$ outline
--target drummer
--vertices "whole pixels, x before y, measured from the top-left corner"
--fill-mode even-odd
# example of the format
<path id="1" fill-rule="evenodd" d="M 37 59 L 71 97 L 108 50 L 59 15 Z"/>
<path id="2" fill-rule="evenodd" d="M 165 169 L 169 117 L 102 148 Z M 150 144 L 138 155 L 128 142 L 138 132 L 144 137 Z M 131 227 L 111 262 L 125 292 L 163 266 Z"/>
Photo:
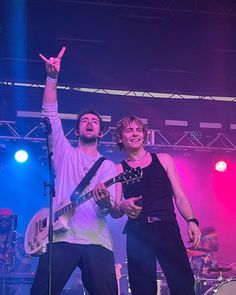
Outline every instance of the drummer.
<path id="1" fill-rule="evenodd" d="M 201 230 L 202 235 L 201 237 L 200 248 L 188 248 L 187 251 L 192 269 L 195 276 L 195 289 L 196 295 L 208 295 L 218 293 L 218 291 L 213 291 L 215 287 L 219 285 L 219 282 L 224 282 L 224 278 L 228 278 L 233 275 L 229 271 L 235 271 L 236 267 L 236 263 L 234 262 L 227 266 L 220 266 L 215 255 L 215 254 L 219 249 L 219 245 L 218 236 L 215 227 L 206 227 Z M 231 294 L 236 294 L 235 292 Z M 218 290 L 218 288 L 214 290 Z M 219 293 L 221 294 L 221 290 Z"/>
<path id="2" fill-rule="evenodd" d="M 211 270 L 212 269 L 219 267 L 217 259 L 215 255 L 215 252 L 217 252 L 219 248 L 219 244 L 218 237 L 216 230 L 214 227 L 206 227 L 202 229 L 202 233 L 200 246 L 201 247 L 194 252 L 194 249 L 190 255 L 190 263 L 194 273 L 196 277 L 213 278 L 217 276 L 217 274 L 216 273 L 212 273 Z"/>

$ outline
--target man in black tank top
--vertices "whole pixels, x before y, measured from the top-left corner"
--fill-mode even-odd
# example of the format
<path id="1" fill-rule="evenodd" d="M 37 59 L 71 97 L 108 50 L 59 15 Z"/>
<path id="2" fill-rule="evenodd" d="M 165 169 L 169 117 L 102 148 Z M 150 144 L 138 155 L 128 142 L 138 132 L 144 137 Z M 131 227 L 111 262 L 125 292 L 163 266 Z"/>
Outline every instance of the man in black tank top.
<path id="1" fill-rule="evenodd" d="M 143 173 L 142 180 L 131 185 L 123 184 L 119 184 L 117 188 L 117 194 L 115 207 L 117 211 L 116 218 L 125 214 L 129 217 L 124 230 L 127 236 L 126 245 L 128 264 L 128 273 L 132 295 L 157 295 L 156 270 L 156 261 L 157 259 L 165 275 L 171 295 L 191 295 L 195 294 L 194 287 L 194 279 L 184 244 L 181 237 L 174 210 L 174 201 L 180 213 L 186 221 L 188 225 L 188 235 L 194 247 L 197 247 L 200 241 L 200 231 L 198 225 L 198 221 L 195 217 L 189 201 L 182 188 L 179 181 L 172 158 L 167 154 L 153 154 L 149 153 L 144 149 L 144 145 L 147 135 L 147 131 L 142 121 L 137 116 L 130 116 L 122 119 L 117 123 L 115 134 L 115 140 L 120 149 L 125 151 L 125 160 L 117 165 L 118 172 L 122 172 L 128 168 L 142 167 Z M 119 197 L 123 194 L 123 198 Z"/>

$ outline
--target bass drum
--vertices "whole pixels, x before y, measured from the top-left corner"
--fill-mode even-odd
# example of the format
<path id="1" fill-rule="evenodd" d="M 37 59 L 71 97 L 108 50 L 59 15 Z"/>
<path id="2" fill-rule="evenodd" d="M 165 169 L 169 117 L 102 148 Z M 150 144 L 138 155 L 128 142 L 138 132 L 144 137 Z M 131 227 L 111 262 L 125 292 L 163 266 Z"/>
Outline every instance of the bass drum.
<path id="1" fill-rule="evenodd" d="M 236 293 L 236 278 L 230 278 L 223 281 L 224 282 L 219 283 L 212 287 L 203 294 L 205 295 L 215 295 L 213 294 L 222 295 L 235 295 Z"/>

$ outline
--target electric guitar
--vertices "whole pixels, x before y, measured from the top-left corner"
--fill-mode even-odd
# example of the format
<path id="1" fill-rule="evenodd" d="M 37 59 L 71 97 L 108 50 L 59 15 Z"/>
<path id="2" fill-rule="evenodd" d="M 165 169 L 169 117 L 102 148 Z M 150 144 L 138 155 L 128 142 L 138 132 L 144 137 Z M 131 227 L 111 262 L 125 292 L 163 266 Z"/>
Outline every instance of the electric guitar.
<path id="1" fill-rule="evenodd" d="M 29 224 L 27 228 L 25 236 L 24 245 L 26 253 L 35 256 L 39 256 L 46 251 L 46 245 L 48 242 L 49 216 L 49 208 L 43 208 L 34 215 Z M 93 191 L 89 191 L 89 192 L 83 195 L 78 197 L 76 200 L 69 203 L 65 206 L 61 208 L 54 212 L 53 217 L 53 230 L 55 233 L 60 232 L 66 232 L 68 229 L 67 223 L 69 219 L 74 213 L 74 209 L 85 202 L 90 199 L 94 196 Z M 136 168 L 132 168 L 110 179 L 104 183 L 105 187 L 108 187 L 118 182 L 124 183 L 133 182 L 140 179 L 142 176 L 143 172 L 140 167 Z"/>

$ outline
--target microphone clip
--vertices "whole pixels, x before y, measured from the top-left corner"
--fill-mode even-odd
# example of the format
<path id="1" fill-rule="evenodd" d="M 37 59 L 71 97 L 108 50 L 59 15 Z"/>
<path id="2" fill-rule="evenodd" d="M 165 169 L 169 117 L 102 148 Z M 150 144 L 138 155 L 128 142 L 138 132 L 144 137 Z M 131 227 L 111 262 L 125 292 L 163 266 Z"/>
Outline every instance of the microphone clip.
<path id="1" fill-rule="evenodd" d="M 51 124 L 49 118 L 47 117 L 43 117 L 42 120 L 45 130 L 45 133 L 48 135 L 50 135 L 52 132 Z"/>

